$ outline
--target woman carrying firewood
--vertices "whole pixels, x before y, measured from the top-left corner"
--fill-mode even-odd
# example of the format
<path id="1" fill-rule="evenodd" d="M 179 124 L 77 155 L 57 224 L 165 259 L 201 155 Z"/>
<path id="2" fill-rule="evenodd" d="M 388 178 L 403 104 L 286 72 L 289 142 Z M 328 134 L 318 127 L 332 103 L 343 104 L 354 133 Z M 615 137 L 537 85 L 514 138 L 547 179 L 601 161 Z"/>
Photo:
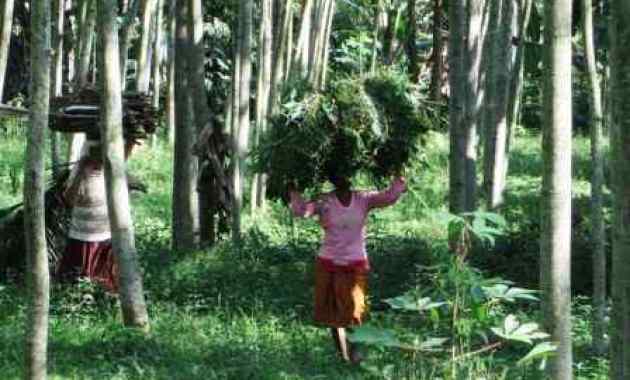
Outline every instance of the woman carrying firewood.
<path id="1" fill-rule="evenodd" d="M 87 277 L 111 292 L 116 292 L 118 288 L 117 271 L 117 265 L 114 258 L 111 241 L 111 232 L 108 215 L 105 182 L 100 141 L 88 139 L 84 145 L 80 159 L 73 169 L 69 177 L 67 186 L 63 195 L 66 202 L 71 208 L 71 219 L 65 252 L 57 269 L 57 273 L 60 278 L 66 280 L 75 280 L 79 277 Z M 125 157 L 129 157 L 134 143 L 127 142 L 125 149 Z"/>
<path id="2" fill-rule="evenodd" d="M 355 191 L 351 189 L 350 179 L 334 174 L 329 174 L 329 179 L 335 187 L 334 191 L 326 194 L 313 201 L 305 201 L 292 184 L 289 188 L 290 205 L 294 215 L 298 217 L 318 217 L 320 224 L 324 230 L 324 239 L 315 263 L 315 294 L 314 317 L 316 323 L 329 327 L 337 350 L 344 360 L 354 363 L 360 362 L 362 358 L 358 350 L 347 342 L 345 329 L 362 324 L 366 310 L 365 302 L 367 286 L 367 275 L 370 267 L 365 245 L 366 225 L 368 213 L 375 208 L 381 208 L 394 204 L 406 189 L 405 179 L 401 176 L 397 175 L 388 189 L 380 192 L 372 191 Z"/>

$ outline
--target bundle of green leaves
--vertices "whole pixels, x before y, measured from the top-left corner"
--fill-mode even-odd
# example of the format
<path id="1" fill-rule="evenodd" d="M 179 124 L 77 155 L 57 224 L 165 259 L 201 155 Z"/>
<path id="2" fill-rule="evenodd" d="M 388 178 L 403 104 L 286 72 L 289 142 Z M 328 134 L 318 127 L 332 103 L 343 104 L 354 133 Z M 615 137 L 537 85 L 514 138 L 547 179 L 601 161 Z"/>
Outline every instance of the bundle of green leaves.
<path id="1" fill-rule="evenodd" d="M 254 153 L 254 168 L 256 172 L 268 174 L 268 196 L 275 199 L 286 193 L 287 184 L 292 183 L 300 189 L 319 190 L 331 175 L 350 178 L 359 173 L 366 174 L 376 182 L 380 182 L 403 169 L 411 157 L 417 152 L 422 136 L 431 127 L 431 122 L 418 101 L 418 94 L 404 76 L 385 72 L 372 77 L 344 79 L 331 83 L 324 92 L 309 93 L 301 98 L 284 103 L 280 112 L 271 119 L 271 126 Z"/>

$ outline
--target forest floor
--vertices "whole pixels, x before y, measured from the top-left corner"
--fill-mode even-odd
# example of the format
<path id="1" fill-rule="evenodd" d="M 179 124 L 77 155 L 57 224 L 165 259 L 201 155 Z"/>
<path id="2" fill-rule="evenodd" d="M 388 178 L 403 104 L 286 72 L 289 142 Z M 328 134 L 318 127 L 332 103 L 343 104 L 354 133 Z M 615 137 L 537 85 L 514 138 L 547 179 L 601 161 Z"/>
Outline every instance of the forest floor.
<path id="1" fill-rule="evenodd" d="M 137 242 L 151 319 L 151 332 L 147 336 L 122 327 L 117 301 L 85 281 L 74 287 L 54 285 L 52 289 L 49 354 L 50 379 L 454 379 L 543 379 L 536 364 L 518 368 L 514 363 L 528 351 L 526 347 L 511 346 L 449 363 L 449 352 L 409 353 L 381 346 L 364 347 L 367 358 L 360 367 L 344 364 L 336 356 L 327 331 L 311 324 L 312 276 L 311 266 L 320 236 L 318 226 L 312 221 L 292 222 L 286 208 L 274 203 L 267 212 L 247 217 L 243 249 L 234 250 L 227 239 L 212 249 L 177 254 L 169 250 L 171 210 L 171 156 L 166 146 L 159 145 L 154 149 L 142 148 L 131 161 L 131 172 L 149 186 L 148 193 L 132 195 Z M 415 163 L 408 172 L 409 191 L 398 205 L 370 217 L 368 247 L 374 269 L 370 276 L 371 326 L 393 329 L 405 337 L 430 336 L 434 320 L 422 314 L 401 314 L 386 307 L 383 300 L 432 283 L 422 275 L 422 267 L 435 264 L 435 252 L 446 246 L 446 229 L 439 216 L 446 208 L 448 145 L 445 135 L 433 134 L 424 151 L 425 164 Z M 535 287 L 537 268 L 538 201 L 541 168 L 540 137 L 521 133 L 517 138 L 511 162 L 510 189 L 504 211 L 510 225 L 506 235 L 494 248 L 478 247 L 471 260 L 489 276 L 507 277 L 521 287 Z M 580 295 L 589 289 L 588 240 L 583 237 L 587 216 L 584 204 L 588 191 L 588 141 L 578 136 L 575 151 L 576 236 L 574 270 L 577 280 L 574 314 L 575 379 L 606 379 L 607 361 L 590 353 L 590 300 Z M 24 290 L 19 282 L 0 285 L 0 379 L 20 379 L 25 315 Z M 0 209 L 20 201 L 23 136 L 0 136 Z M 537 305 L 521 304 L 507 307 L 536 319 Z"/>

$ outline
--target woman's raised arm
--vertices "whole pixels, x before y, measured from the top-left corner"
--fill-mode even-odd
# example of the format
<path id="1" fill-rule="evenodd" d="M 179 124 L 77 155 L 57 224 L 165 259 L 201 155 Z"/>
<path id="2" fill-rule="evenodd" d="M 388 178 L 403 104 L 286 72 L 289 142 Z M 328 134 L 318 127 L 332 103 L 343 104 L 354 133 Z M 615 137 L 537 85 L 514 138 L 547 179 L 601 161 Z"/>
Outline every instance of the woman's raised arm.
<path id="1" fill-rule="evenodd" d="M 395 203 L 400 197 L 402 193 L 406 191 L 406 183 L 404 177 L 398 175 L 393 181 L 389 188 L 383 191 L 377 192 L 371 192 L 367 194 L 367 203 L 369 209 L 386 207 Z"/>

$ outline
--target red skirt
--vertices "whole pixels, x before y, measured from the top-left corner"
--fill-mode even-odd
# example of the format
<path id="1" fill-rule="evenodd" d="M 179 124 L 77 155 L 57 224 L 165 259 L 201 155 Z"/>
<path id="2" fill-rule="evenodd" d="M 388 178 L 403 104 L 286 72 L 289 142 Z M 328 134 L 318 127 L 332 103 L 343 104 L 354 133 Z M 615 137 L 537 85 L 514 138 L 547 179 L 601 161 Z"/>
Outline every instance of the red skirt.
<path id="1" fill-rule="evenodd" d="M 64 256 L 62 258 L 57 271 L 58 276 L 64 280 L 75 280 L 79 277 L 87 277 L 102 286 L 107 290 L 113 292 L 117 292 L 118 288 L 118 283 L 117 279 L 118 269 L 113 253 L 111 242 L 110 240 L 99 242 L 88 242 L 72 239 L 68 239 Z"/>

